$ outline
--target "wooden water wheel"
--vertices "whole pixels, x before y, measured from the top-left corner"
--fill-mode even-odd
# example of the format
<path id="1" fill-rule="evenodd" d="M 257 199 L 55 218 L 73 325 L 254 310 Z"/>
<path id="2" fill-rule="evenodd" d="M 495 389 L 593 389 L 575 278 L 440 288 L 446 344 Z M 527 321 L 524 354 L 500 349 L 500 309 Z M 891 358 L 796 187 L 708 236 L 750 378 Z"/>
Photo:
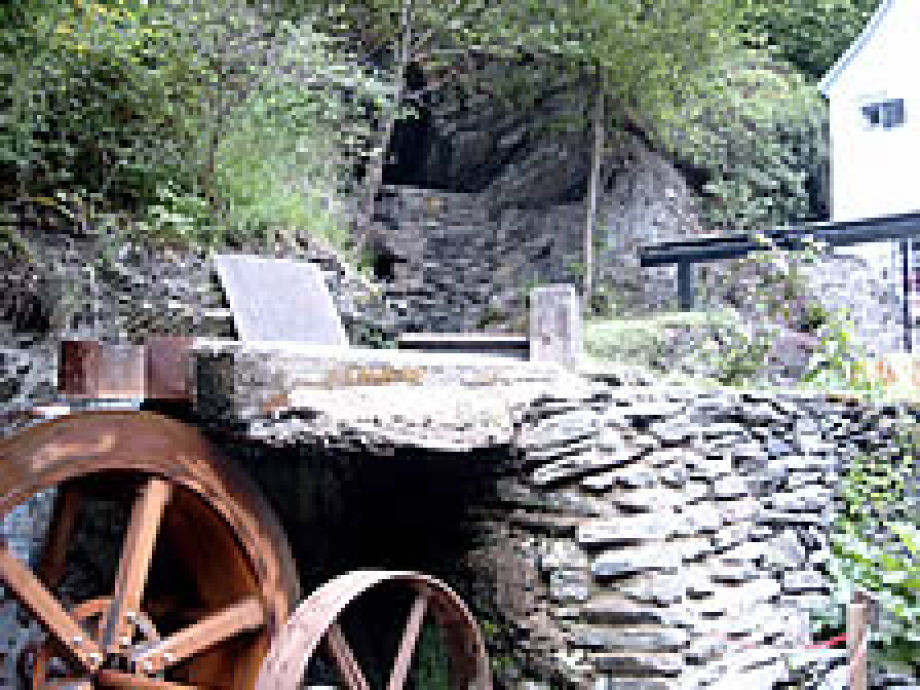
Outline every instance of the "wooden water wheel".
<path id="1" fill-rule="evenodd" d="M 0 443 L 0 518 L 37 493 L 55 489 L 55 507 L 39 563 L 33 571 L 0 543 L 0 583 L 46 630 L 46 640 L 36 642 L 24 662 L 33 687 L 185 688 L 190 687 L 252 688 L 271 639 L 280 631 L 298 596 L 295 567 L 280 527 L 255 488 L 194 429 L 176 421 L 150 413 L 88 412 L 41 424 Z M 61 588 L 85 518 L 100 503 L 124 505 L 124 532 L 112 547 L 111 573 L 95 596 L 81 601 L 67 601 Z"/>

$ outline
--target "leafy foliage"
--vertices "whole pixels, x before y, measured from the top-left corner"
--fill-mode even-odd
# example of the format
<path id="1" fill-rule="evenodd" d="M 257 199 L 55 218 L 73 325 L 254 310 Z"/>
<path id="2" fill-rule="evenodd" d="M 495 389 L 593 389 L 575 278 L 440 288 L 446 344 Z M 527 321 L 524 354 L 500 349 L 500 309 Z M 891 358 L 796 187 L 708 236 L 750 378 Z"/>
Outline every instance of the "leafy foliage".
<path id="1" fill-rule="evenodd" d="M 769 3 L 755 2 L 750 3 L 743 26 L 750 34 L 748 42 L 759 47 L 767 46 L 781 59 L 794 65 L 805 74 L 814 79 L 821 78 L 859 34 L 878 5 L 878 0 L 775 0 Z"/>
<path id="2" fill-rule="evenodd" d="M 869 0 L 785 0 L 775 4 L 730 0 L 590 1 L 490 3 L 479 0 L 445 3 L 428 0 L 275 0 L 265 3 L 229 0 L 148 3 L 141 0 L 25 0 L 0 6 L 0 78 L 5 94 L 0 111 L 0 199 L 52 198 L 57 192 L 100 198 L 112 210 L 128 210 L 141 220 L 135 232 L 162 242 L 289 241 L 307 226 L 342 241 L 343 204 L 363 169 L 362 196 L 373 199 L 395 120 L 406 117 L 432 91 L 448 88 L 485 88 L 526 109 L 547 82 L 580 85 L 608 101 L 606 128 L 629 124 L 676 155 L 703 180 L 705 216 L 713 228 L 768 226 L 820 213 L 814 181 L 821 178 L 823 109 L 809 84 L 783 61 L 814 75 L 857 33 L 870 8 Z M 575 128 L 583 128 L 591 107 L 573 108 Z M 485 65 L 506 64 L 501 80 Z"/>
<path id="3" fill-rule="evenodd" d="M 879 603 L 881 615 L 876 638 L 880 643 L 879 657 L 885 661 L 914 662 L 920 657 L 920 518 L 917 509 L 920 493 L 917 459 L 920 448 L 920 432 L 915 428 L 903 435 L 899 444 L 881 457 L 859 456 L 850 463 L 843 484 L 844 511 L 834 527 L 831 543 L 833 555 L 827 566 L 834 585 L 831 603 L 827 610 L 821 611 L 818 619 L 821 625 L 839 628 L 843 625 L 843 608 L 857 588 L 871 592 Z"/>
<path id="4" fill-rule="evenodd" d="M 863 354 L 852 335 L 852 326 L 846 314 L 832 312 L 824 307 L 809 283 L 808 272 L 828 251 L 826 246 L 807 237 L 803 238 L 803 247 L 796 251 L 787 251 L 779 248 L 771 237 L 763 234 L 753 234 L 762 249 L 737 262 L 724 297 L 738 309 L 740 319 L 749 325 L 747 340 L 729 352 L 725 366 L 740 371 L 741 376 L 724 376 L 723 382 L 733 384 L 763 380 L 763 375 L 778 339 L 794 334 L 803 344 L 808 343 L 809 359 L 797 379 L 798 384 L 827 389 L 844 389 L 874 392 L 876 387 L 860 364 Z"/>
<path id="5" fill-rule="evenodd" d="M 5 178 L 16 183 L 1 190 L 4 198 L 32 199 L 61 192 L 103 198 L 109 207 L 130 210 L 141 219 L 133 231 L 150 240 L 192 242 L 277 238 L 311 226 L 331 234 L 353 151 L 362 145 L 360 105 L 375 81 L 344 54 L 341 46 L 315 31 L 309 21 L 287 22 L 268 12 L 261 13 L 243 0 L 171 3 L 33 0 L 3 9 L 0 78 L 5 88 L 0 139 L 0 162 Z"/>
<path id="6" fill-rule="evenodd" d="M 825 128 L 826 109 L 813 85 L 794 71 L 780 66 L 753 52 L 741 51 L 732 54 L 712 68 L 710 79 L 722 83 L 721 88 L 688 100 L 672 114 L 663 134 L 664 144 L 703 175 L 701 213 L 708 227 L 725 232 L 770 228 L 823 214 L 819 199 L 812 200 L 812 186 L 820 184 L 827 155 Z"/>

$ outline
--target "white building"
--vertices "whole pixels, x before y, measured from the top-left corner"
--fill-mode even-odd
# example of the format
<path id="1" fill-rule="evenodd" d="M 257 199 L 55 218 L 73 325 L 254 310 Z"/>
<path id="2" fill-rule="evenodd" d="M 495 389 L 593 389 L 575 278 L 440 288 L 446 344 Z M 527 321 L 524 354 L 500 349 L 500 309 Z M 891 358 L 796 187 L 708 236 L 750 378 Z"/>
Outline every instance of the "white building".
<path id="1" fill-rule="evenodd" d="M 920 210 L 920 191 L 917 183 L 920 176 L 920 28 L 920 0 L 884 0 L 861 34 L 821 81 L 820 88 L 829 101 L 832 156 L 832 220 L 850 220 Z"/>
<path id="2" fill-rule="evenodd" d="M 856 40 L 822 79 L 819 87 L 828 100 L 831 153 L 831 212 L 833 221 L 847 221 L 920 211 L 920 0 L 884 0 Z M 866 259 L 877 272 L 877 278 L 901 293 L 901 261 L 896 243 L 876 243 L 855 247 L 850 251 Z"/>

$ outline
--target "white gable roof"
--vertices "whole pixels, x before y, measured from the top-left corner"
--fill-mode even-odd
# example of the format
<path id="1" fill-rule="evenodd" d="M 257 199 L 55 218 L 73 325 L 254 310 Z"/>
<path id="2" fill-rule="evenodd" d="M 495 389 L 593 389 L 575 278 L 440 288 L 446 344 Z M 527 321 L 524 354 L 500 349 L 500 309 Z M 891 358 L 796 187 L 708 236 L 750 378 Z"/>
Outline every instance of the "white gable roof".
<path id="1" fill-rule="evenodd" d="M 898 0 L 883 0 L 861 33 L 857 38 L 831 68 L 819 83 L 820 90 L 826 97 L 839 77 L 843 73 L 853 60 L 874 37 L 883 21 Z"/>

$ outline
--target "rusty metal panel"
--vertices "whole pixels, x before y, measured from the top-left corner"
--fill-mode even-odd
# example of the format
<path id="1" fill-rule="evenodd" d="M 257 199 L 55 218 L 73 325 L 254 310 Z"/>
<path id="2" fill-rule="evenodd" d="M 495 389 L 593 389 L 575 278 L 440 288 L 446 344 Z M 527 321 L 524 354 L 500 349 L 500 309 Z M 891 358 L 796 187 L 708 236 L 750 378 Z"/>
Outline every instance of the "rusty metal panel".
<path id="1" fill-rule="evenodd" d="M 348 340 L 340 319 L 321 273 L 317 267 L 310 263 L 245 255 L 216 255 L 214 259 L 216 270 L 227 296 L 239 337 L 245 341 L 286 341 L 347 347 Z"/>
<path id="2" fill-rule="evenodd" d="M 100 352 L 97 389 L 95 397 L 102 398 L 143 398 L 146 393 L 146 366 L 145 349 L 143 345 L 103 343 Z"/>
<path id="3" fill-rule="evenodd" d="M 194 343 L 194 337 L 153 337 L 146 342 L 146 396 L 153 399 L 170 400 L 188 400 L 191 396 L 190 354 Z"/>
<path id="4" fill-rule="evenodd" d="M 84 396 L 90 394 L 98 389 L 98 376 L 101 345 L 98 341 L 62 341 L 60 349 L 58 375 L 58 389 L 62 394 L 74 396 Z"/>
<path id="5" fill-rule="evenodd" d="M 101 343 L 97 341 L 66 341 L 62 343 L 59 371 L 59 388 L 61 393 L 68 396 L 103 399 L 143 398 L 146 393 L 146 361 L 144 345 Z"/>

